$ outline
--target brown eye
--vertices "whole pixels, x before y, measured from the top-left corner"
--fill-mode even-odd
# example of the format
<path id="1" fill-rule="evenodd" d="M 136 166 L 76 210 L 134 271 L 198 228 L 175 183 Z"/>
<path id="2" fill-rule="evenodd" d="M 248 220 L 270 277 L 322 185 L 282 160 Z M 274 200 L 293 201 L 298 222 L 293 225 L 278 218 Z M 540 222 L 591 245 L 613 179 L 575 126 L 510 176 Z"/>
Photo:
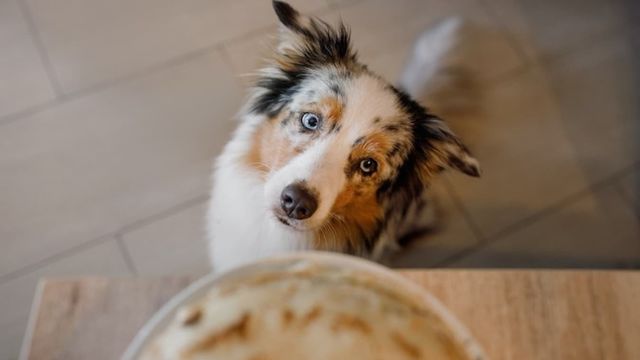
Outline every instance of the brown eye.
<path id="1" fill-rule="evenodd" d="M 364 174 L 369 175 L 373 174 L 377 169 L 377 163 L 374 159 L 370 158 L 365 158 L 367 159 L 363 159 L 360 163 L 360 169 Z"/>

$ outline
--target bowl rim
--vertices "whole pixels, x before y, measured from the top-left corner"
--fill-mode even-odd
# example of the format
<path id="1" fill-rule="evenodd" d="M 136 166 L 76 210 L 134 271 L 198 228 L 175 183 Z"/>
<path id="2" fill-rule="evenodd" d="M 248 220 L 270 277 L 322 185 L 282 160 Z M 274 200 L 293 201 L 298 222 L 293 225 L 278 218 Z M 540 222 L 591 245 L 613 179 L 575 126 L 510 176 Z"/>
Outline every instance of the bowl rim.
<path id="1" fill-rule="evenodd" d="M 401 291 L 405 291 L 414 299 L 422 301 L 431 312 L 438 317 L 456 341 L 468 355 L 469 359 L 478 360 L 488 360 L 485 352 L 470 332 L 454 314 L 426 289 L 412 281 L 398 274 L 391 269 L 370 261 L 353 256 L 337 253 L 318 251 L 298 251 L 269 257 L 220 273 L 209 273 L 198 279 L 176 294 L 169 300 L 142 326 L 133 339 L 122 356 L 123 360 L 137 360 L 150 341 L 158 335 L 173 318 L 177 310 L 182 306 L 208 292 L 211 288 L 224 281 L 228 281 L 254 271 L 274 264 L 308 260 L 319 262 L 323 264 L 348 267 L 371 274 L 377 280 L 393 282 Z"/>

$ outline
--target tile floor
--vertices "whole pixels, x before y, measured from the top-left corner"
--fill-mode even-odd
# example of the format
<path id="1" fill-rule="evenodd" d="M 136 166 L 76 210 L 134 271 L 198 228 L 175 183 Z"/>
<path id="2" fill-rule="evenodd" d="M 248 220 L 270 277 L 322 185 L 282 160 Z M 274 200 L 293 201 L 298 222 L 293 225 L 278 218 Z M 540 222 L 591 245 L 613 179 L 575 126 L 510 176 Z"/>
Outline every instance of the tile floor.
<path id="1" fill-rule="evenodd" d="M 211 159 L 218 153 L 234 126 L 233 116 L 240 105 L 251 73 L 272 41 L 277 25 L 267 0 L 174 1 L 28 0 L 0 0 L 0 285 L 0 359 L 16 359 L 37 280 L 44 275 L 152 275 L 206 272 L 203 234 L 203 221 Z M 470 49 L 471 65 L 479 80 L 481 106 L 475 116 L 449 120 L 482 161 L 485 176 L 479 181 L 448 173 L 433 186 L 447 216 L 442 232 L 415 244 L 395 260 L 397 266 L 512 267 L 640 267 L 639 122 L 640 47 L 639 6 L 632 0 L 398 0 L 291 0 L 299 9 L 332 20 L 343 18 L 352 28 L 354 41 L 364 60 L 389 79 L 397 79 L 416 33 L 445 17 L 459 15 L 471 20 L 487 35 L 481 47 Z"/>

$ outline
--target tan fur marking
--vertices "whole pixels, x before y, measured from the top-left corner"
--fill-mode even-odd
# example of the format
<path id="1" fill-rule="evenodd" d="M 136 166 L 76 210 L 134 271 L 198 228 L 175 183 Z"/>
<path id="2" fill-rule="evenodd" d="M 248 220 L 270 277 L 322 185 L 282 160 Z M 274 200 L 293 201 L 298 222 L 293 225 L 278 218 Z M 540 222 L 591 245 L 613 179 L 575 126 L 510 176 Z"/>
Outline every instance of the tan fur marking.
<path id="1" fill-rule="evenodd" d="M 333 97 L 326 97 L 320 101 L 320 109 L 322 113 L 325 117 L 325 121 L 328 121 L 327 125 L 331 125 L 339 123 L 342 117 L 343 109 L 343 105 L 337 98 Z"/>
<path id="2" fill-rule="evenodd" d="M 376 195 L 377 183 L 375 178 L 387 171 L 386 154 L 393 146 L 398 141 L 394 138 L 398 135 L 380 131 L 369 135 L 360 143 L 355 146 L 350 155 L 351 161 L 356 161 L 362 158 L 373 157 L 378 163 L 378 171 L 370 177 L 365 179 L 354 177 L 349 181 L 338 195 L 331 210 L 331 215 L 326 224 L 319 229 L 314 237 L 314 247 L 319 250 L 343 251 L 347 249 L 353 249 L 357 252 L 364 250 L 361 243 L 362 235 L 369 236 L 374 233 L 383 214 L 383 210 L 377 200 Z"/>
<path id="3" fill-rule="evenodd" d="M 356 158 L 363 157 L 371 157 L 372 153 L 383 157 L 393 146 L 395 138 L 388 133 L 382 132 L 376 132 L 366 137 L 363 142 L 354 148 L 352 152 L 352 157 Z"/>
<path id="4" fill-rule="evenodd" d="M 371 235 L 375 231 L 378 220 L 382 217 L 383 211 L 377 202 L 375 195 L 375 187 L 371 187 L 366 194 L 355 196 L 355 192 L 362 191 L 351 185 L 348 185 L 338 196 L 331 211 L 331 216 L 323 226 L 315 232 L 313 244 L 316 250 L 321 250 L 344 251 L 348 249 L 353 249 L 357 252 L 364 250 L 360 242 L 363 231 L 367 235 Z"/>
<path id="5" fill-rule="evenodd" d="M 301 153 L 305 149 L 300 146 L 293 146 L 289 140 L 286 133 L 281 127 L 282 121 L 291 114 L 287 112 L 283 112 L 276 117 L 269 119 L 260 125 L 256 130 L 253 136 L 252 146 L 245 157 L 246 164 L 255 169 L 264 176 L 270 172 L 277 170 L 286 164 L 295 156 Z M 326 97 L 317 104 L 317 111 L 323 115 L 326 122 L 325 126 L 331 126 L 338 124 L 342 115 L 343 107 L 342 103 L 334 97 Z"/>
<path id="6" fill-rule="evenodd" d="M 283 166 L 296 155 L 300 153 L 303 149 L 294 147 L 288 139 L 281 127 L 281 123 L 289 113 L 284 113 L 279 116 L 271 119 L 261 124 L 254 134 L 251 148 L 245 158 L 247 165 L 255 169 L 265 177 L 269 172 L 277 170 Z"/>
<path id="7" fill-rule="evenodd" d="M 378 167 L 376 173 L 370 178 L 374 180 L 382 175 L 387 177 L 388 175 L 387 171 L 391 171 L 392 167 L 389 167 L 387 154 L 394 147 L 392 146 L 400 141 L 399 136 L 385 132 L 375 132 L 367 137 L 353 148 L 350 155 L 350 161 L 356 161 L 370 157 L 377 161 Z"/>
<path id="8" fill-rule="evenodd" d="M 274 54 L 273 59 L 276 67 L 285 71 L 293 71 L 297 69 L 297 65 L 291 61 L 297 58 L 297 53 L 293 49 L 287 48 L 282 51 L 282 53 Z"/>
<path id="9" fill-rule="evenodd" d="M 380 208 L 375 195 L 375 188 L 368 189 L 368 194 L 362 194 L 356 197 L 355 193 L 359 190 L 355 187 L 349 184 L 339 195 L 332 210 L 332 213 L 342 216 L 345 220 L 357 223 L 365 230 L 376 223 L 376 219 L 382 214 L 382 209 Z"/>
<path id="10" fill-rule="evenodd" d="M 256 131 L 253 137 L 252 145 L 245 157 L 245 161 L 247 165 L 258 170 L 262 174 L 268 173 L 268 167 L 262 162 L 261 145 L 262 135 L 261 131 Z"/>

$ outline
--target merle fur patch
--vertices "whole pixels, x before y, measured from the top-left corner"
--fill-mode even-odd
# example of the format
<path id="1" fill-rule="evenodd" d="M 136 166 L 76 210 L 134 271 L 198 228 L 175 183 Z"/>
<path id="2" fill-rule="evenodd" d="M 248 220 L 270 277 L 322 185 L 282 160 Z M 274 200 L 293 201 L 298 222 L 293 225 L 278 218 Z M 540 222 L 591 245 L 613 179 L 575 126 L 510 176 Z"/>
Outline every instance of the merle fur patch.
<path id="1" fill-rule="evenodd" d="M 257 80 L 255 87 L 257 91 L 250 107 L 250 112 L 272 116 L 280 112 L 284 106 L 290 102 L 293 96 L 299 91 L 301 83 L 312 75 L 318 69 L 331 66 L 344 69 L 357 66 L 356 55 L 351 48 L 349 31 L 344 24 L 339 24 L 335 29 L 323 21 L 316 18 L 310 18 L 308 24 L 302 25 L 299 20 L 300 16 L 290 5 L 279 1 L 274 1 L 274 8 L 280 20 L 298 39 L 292 50 L 283 51 L 277 54 L 273 70 L 268 72 Z M 338 85 L 331 88 L 340 95 L 342 91 Z M 349 76 L 351 71 L 342 71 L 340 77 Z"/>

